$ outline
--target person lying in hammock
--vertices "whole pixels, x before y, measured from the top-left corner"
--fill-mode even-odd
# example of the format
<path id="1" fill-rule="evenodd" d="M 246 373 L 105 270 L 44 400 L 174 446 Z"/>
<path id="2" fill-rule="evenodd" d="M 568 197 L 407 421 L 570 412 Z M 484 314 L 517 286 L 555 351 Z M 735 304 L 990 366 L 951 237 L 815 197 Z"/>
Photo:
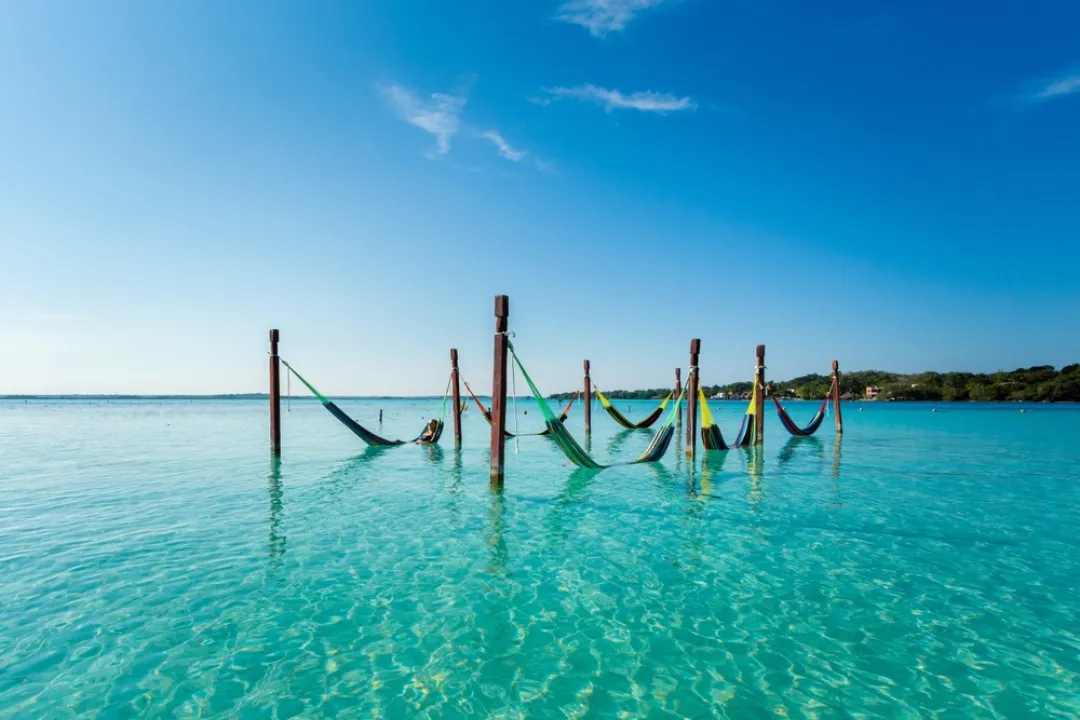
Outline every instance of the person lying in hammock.
<path id="1" fill-rule="evenodd" d="M 426 426 L 424 430 L 416 441 L 419 444 L 423 444 L 432 442 L 436 435 L 439 425 L 439 421 L 436 419 L 432 419 Z"/>

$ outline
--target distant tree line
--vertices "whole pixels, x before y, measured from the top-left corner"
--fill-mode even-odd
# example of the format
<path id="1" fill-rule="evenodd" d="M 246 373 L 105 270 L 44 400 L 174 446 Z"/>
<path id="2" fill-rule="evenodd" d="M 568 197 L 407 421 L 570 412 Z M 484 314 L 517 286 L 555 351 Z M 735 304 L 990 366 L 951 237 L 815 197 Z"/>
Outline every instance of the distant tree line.
<path id="1" fill-rule="evenodd" d="M 988 374 L 963 372 L 903 374 L 873 370 L 841 373 L 840 391 L 857 399 L 866 398 L 867 387 L 878 387 L 877 400 L 914 401 L 961 401 L 1080 402 L 1080 364 L 1072 364 L 1057 370 L 1052 366 L 1037 366 Z M 831 375 L 809 374 L 781 382 L 771 381 L 777 395 L 811 400 L 824 398 L 831 387 Z M 707 398 L 721 393 L 728 398 L 748 397 L 752 387 L 750 380 L 722 385 L 702 386 Z M 610 399 L 661 399 L 671 392 L 670 387 L 629 391 L 617 390 L 604 393 Z M 561 393 L 551 396 L 556 399 L 568 399 L 573 393 Z"/>

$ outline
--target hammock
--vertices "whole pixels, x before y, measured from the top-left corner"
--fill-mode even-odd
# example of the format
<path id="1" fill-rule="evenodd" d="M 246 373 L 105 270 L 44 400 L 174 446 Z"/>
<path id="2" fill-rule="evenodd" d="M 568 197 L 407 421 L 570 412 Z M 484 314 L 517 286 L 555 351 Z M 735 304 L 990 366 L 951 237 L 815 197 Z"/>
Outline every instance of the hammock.
<path id="1" fill-rule="evenodd" d="M 674 421 L 685 392 L 677 400 L 661 428 L 657 431 L 646 450 L 635 460 L 604 465 L 596 461 L 580 446 L 565 427 L 560 419 L 556 418 L 542 395 L 536 387 L 514 351 L 513 344 L 508 342 L 508 348 L 515 363 L 522 373 L 545 419 L 545 423 L 549 433 L 571 462 L 580 467 L 599 470 L 617 465 L 625 465 L 655 462 L 661 459 L 670 445 L 675 432 Z"/>
<path id="2" fill-rule="evenodd" d="M 462 381 L 477 407 L 479 408 L 488 424 L 490 425 L 492 420 L 491 411 L 484 406 L 482 402 L 475 394 L 467 382 Z M 581 391 L 577 389 L 563 410 L 559 417 L 560 422 L 564 422 L 567 418 L 574 402 L 575 402 Z M 539 436 L 551 434 L 548 428 L 536 433 L 529 433 L 529 435 L 535 435 Z M 514 433 L 504 430 L 504 437 L 515 437 Z"/>
<path id="3" fill-rule="evenodd" d="M 631 421 L 621 414 L 594 384 L 593 387 L 600 402 L 609 415 L 621 426 L 628 429 L 642 429 L 651 427 L 662 414 L 666 406 L 673 396 L 670 392 L 660 405 L 648 416 L 637 423 Z"/>
<path id="4" fill-rule="evenodd" d="M 768 386 L 767 390 L 775 405 L 781 421 L 785 428 L 791 435 L 803 437 L 812 435 L 821 425 L 825 416 L 828 401 L 832 392 L 831 387 L 817 413 L 806 427 L 802 428 L 797 426 L 780 403 L 773 392 L 771 386 Z"/>
<path id="5" fill-rule="evenodd" d="M 368 430 L 356 422 L 335 404 L 320 393 L 282 358 L 281 363 L 294 375 L 298 378 L 332 415 L 362 440 L 370 446 L 377 447 L 386 447 L 403 445 L 408 443 L 421 444 L 436 444 L 440 438 L 443 430 L 447 396 L 444 394 L 442 409 L 434 433 L 430 438 L 424 439 L 424 431 L 413 440 L 407 441 L 386 439 Z"/>
<path id="6" fill-rule="evenodd" d="M 699 400 L 701 423 L 701 431 L 703 446 L 708 450 L 727 450 L 737 447 L 748 447 L 752 445 L 755 432 L 754 414 L 756 414 L 753 396 L 744 416 L 735 442 L 730 446 L 726 443 L 719 427 L 715 422 L 703 392 L 699 387 Z"/>

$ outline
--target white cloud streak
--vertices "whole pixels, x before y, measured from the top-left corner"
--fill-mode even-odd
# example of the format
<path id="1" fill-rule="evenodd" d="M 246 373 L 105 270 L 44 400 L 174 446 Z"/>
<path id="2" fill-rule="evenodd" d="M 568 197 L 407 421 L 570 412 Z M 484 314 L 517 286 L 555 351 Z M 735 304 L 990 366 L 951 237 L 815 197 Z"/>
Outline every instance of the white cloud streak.
<path id="1" fill-rule="evenodd" d="M 552 99 L 563 98 L 571 98 L 602 105 L 608 113 L 616 109 L 630 109 L 661 114 L 694 110 L 697 106 L 689 96 L 679 97 L 669 93 L 658 93 L 650 91 L 636 92 L 626 95 L 617 90 L 610 90 L 590 84 L 585 84 L 578 87 L 567 88 L 563 87 L 549 88 L 543 90 L 551 97 L 532 100 L 541 105 L 548 105 Z"/>
<path id="2" fill-rule="evenodd" d="M 399 84 L 379 85 L 379 90 L 385 100 L 398 114 L 406 122 L 427 132 L 434 136 L 437 154 L 446 154 L 450 151 L 451 139 L 460 127 L 460 115 L 466 103 L 466 97 L 437 93 L 432 94 L 427 101 L 421 100 L 416 94 Z"/>
<path id="3" fill-rule="evenodd" d="M 1055 98 L 1066 96 L 1080 92 L 1080 72 L 1059 78 L 1047 84 L 1040 90 L 1032 95 L 1032 99 L 1039 101 L 1043 101 Z"/>
<path id="4" fill-rule="evenodd" d="M 665 0 L 569 0 L 558 7 L 555 19 L 584 27 L 595 37 L 604 37 L 609 32 L 622 31 L 637 13 L 665 2 Z"/>
<path id="5" fill-rule="evenodd" d="M 509 144 L 498 132 L 490 130 L 480 134 L 480 137 L 487 139 L 493 143 L 502 157 L 513 162 L 519 162 L 528 155 L 528 151 L 516 149 Z"/>

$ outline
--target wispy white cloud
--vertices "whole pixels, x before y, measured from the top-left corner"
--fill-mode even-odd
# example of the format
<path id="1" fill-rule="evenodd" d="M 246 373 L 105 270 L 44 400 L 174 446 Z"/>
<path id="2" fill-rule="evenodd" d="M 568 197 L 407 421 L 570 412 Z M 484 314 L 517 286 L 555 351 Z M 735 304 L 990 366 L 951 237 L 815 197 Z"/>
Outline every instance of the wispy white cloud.
<path id="1" fill-rule="evenodd" d="M 1043 101 L 1070 95 L 1080 92 L 1080 71 L 1061 77 L 1047 83 L 1042 83 L 1040 88 L 1030 96 L 1032 100 Z"/>
<path id="2" fill-rule="evenodd" d="M 611 90 L 589 84 L 576 87 L 567 87 L 548 88 L 543 91 L 549 94 L 547 98 L 534 98 L 530 101 L 547 106 L 553 99 L 564 98 L 571 98 L 602 105 L 608 113 L 616 109 L 632 109 L 645 112 L 664 113 L 694 110 L 697 106 L 689 96 L 679 97 L 669 93 L 658 93 L 650 91 L 635 92 L 625 95 L 617 90 Z"/>
<path id="3" fill-rule="evenodd" d="M 509 144 L 497 131 L 490 130 L 479 134 L 481 137 L 491 141 L 496 147 L 500 155 L 504 158 L 513 162 L 520 162 L 528 155 L 528 151 L 516 149 Z"/>
<path id="4" fill-rule="evenodd" d="M 36 317 L 37 320 L 47 322 L 66 322 L 75 319 L 75 315 L 67 313 L 49 312 L 38 313 Z"/>
<path id="5" fill-rule="evenodd" d="M 595 37 L 603 37 L 609 32 L 623 30 L 637 13 L 662 3 L 667 0 L 568 0 L 557 8 L 556 20 L 578 25 L 585 28 Z"/>
<path id="6" fill-rule="evenodd" d="M 397 84 L 379 86 L 379 90 L 386 102 L 408 123 L 422 129 L 434 136 L 436 145 L 435 149 L 438 154 L 446 154 L 450 151 L 451 139 L 460 127 L 460 115 L 466 104 L 466 97 L 437 93 L 432 94 L 429 100 L 423 100 L 410 90 Z"/>
<path id="7" fill-rule="evenodd" d="M 489 130 L 482 132 L 476 131 L 476 137 L 488 140 L 495 146 L 500 156 L 515 163 L 520 163 L 529 158 L 538 171 L 551 173 L 555 171 L 554 163 L 543 160 L 530 151 L 513 147 L 500 133 L 494 130 Z"/>

